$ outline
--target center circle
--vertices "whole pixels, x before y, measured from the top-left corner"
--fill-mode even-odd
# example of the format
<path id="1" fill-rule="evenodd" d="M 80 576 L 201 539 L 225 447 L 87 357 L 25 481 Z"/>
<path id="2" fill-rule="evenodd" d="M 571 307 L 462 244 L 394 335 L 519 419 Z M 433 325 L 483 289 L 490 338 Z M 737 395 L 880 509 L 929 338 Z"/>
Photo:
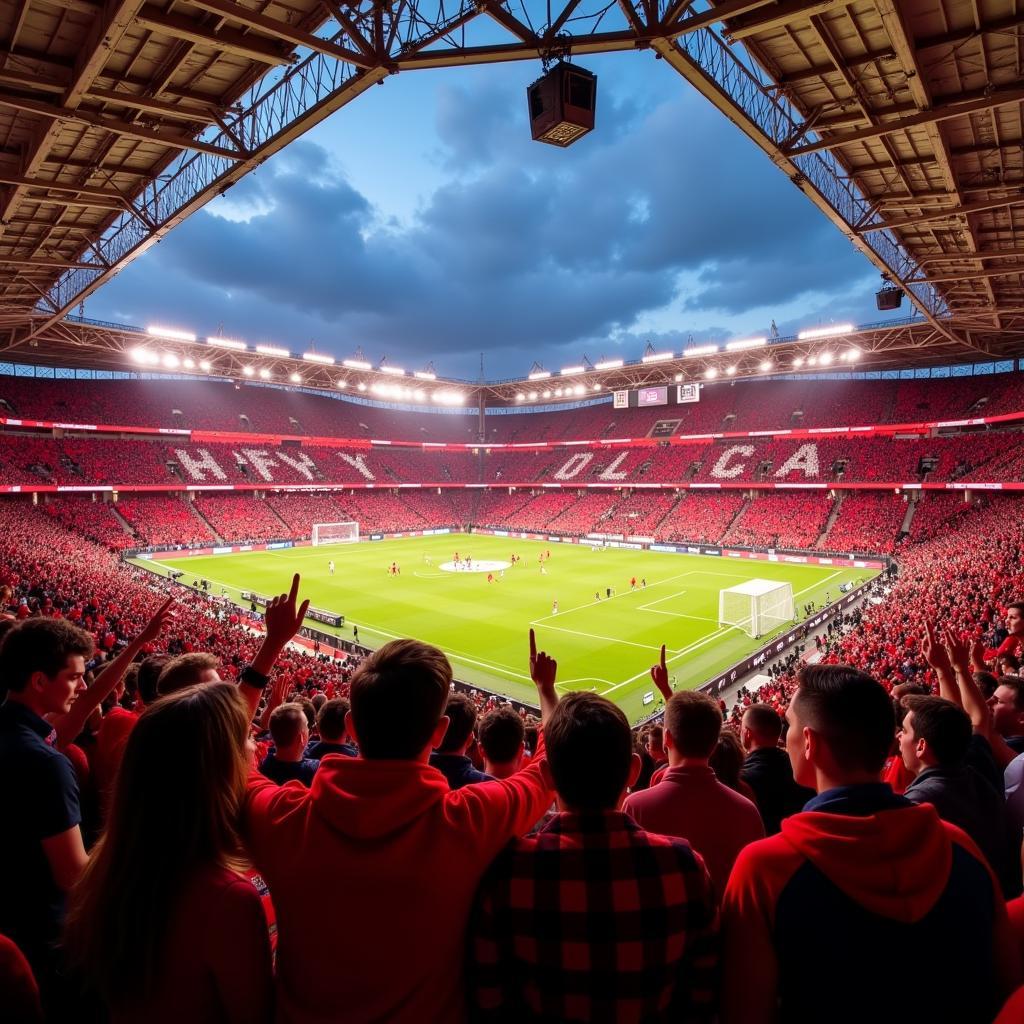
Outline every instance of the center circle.
<path id="1" fill-rule="evenodd" d="M 448 572 L 469 573 L 484 573 L 501 571 L 510 567 L 511 563 L 507 561 L 495 560 L 486 560 L 478 561 L 474 559 L 468 564 L 464 561 L 457 562 L 449 561 L 440 564 L 439 568 Z"/>

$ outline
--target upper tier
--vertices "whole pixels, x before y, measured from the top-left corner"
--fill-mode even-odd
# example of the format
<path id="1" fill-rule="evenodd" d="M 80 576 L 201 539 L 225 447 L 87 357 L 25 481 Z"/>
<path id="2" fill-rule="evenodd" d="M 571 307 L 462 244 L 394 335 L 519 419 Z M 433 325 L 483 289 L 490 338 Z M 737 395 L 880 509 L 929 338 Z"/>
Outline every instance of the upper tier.
<path id="1" fill-rule="evenodd" d="M 486 443 L 496 444 L 647 436 L 658 421 L 668 421 L 674 435 L 918 423 L 1024 412 L 1024 373 L 1006 373 L 985 376 L 910 380 L 794 380 L 718 383 L 704 387 L 700 402 L 647 409 L 613 409 L 609 403 L 553 412 L 490 414 L 486 417 Z M 16 418 L 78 424 L 149 427 L 422 442 L 479 443 L 477 410 L 449 414 L 394 411 L 342 400 L 273 388 L 211 381 L 97 381 L 0 377 L 0 414 Z"/>

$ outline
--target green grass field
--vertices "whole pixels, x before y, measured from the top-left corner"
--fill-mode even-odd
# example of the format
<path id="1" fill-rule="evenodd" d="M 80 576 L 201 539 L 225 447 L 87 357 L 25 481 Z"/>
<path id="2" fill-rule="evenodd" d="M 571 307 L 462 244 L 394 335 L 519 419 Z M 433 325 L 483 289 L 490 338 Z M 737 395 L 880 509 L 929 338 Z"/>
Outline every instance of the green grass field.
<path id="1" fill-rule="evenodd" d="M 150 569 L 179 568 L 185 572 L 184 583 L 203 577 L 236 599 L 243 588 L 270 595 L 285 590 L 294 571 L 302 575 L 301 594 L 315 606 L 345 614 L 346 624 L 337 634 L 351 640 L 353 623 L 359 627 L 359 641 L 372 647 L 399 636 L 411 636 L 436 644 L 448 653 L 459 679 L 532 703 L 535 695 L 527 670 L 527 629 L 535 628 L 539 645 L 556 658 L 561 689 L 592 689 L 618 702 L 633 723 L 651 715 L 661 703 L 643 706 L 643 695 L 652 690 L 648 673 L 662 643 L 667 644 L 670 675 L 679 689 L 697 686 L 761 645 L 735 628 L 720 628 L 717 621 L 719 590 L 753 578 L 791 581 L 798 610 L 810 599 L 821 605 L 828 591 L 835 599 L 843 582 L 865 579 L 874 573 L 861 569 L 728 560 L 721 558 L 534 542 L 480 535 L 454 534 L 366 543 L 138 562 Z M 523 561 L 489 585 L 485 573 L 450 572 L 440 568 L 457 551 L 474 559 L 507 562 L 515 552 Z M 552 551 L 544 575 L 537 566 L 540 552 Z M 391 578 L 386 571 L 393 559 L 401 566 L 401 576 Z M 628 580 L 646 578 L 646 588 L 631 591 Z M 328 575 L 328 560 L 336 561 L 336 575 Z"/>

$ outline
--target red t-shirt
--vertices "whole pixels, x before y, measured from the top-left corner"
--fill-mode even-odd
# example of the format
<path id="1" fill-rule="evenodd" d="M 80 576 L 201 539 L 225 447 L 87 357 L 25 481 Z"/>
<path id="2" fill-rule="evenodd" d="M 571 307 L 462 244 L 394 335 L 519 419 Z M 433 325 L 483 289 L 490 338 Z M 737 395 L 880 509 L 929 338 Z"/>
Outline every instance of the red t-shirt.
<path id="1" fill-rule="evenodd" d="M 124 753 L 128 739 L 140 715 L 120 707 L 114 707 L 103 719 L 98 735 L 92 757 L 93 772 L 103 808 L 107 807 Z"/>

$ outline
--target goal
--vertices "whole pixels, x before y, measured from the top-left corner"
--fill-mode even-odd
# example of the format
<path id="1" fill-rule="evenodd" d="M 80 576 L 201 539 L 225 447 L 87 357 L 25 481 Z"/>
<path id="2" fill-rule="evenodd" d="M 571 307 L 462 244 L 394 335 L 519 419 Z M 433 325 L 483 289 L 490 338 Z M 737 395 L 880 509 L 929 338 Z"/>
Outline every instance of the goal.
<path id="1" fill-rule="evenodd" d="M 739 585 L 721 590 L 719 604 L 719 625 L 735 626 L 751 637 L 759 637 L 777 627 L 793 620 L 795 613 L 794 597 L 791 583 L 760 579 L 754 579 Z"/>
<path id="2" fill-rule="evenodd" d="M 359 541 L 359 524 L 353 521 L 331 523 L 315 523 L 312 527 L 312 546 L 318 546 L 332 544 L 355 543 Z"/>

